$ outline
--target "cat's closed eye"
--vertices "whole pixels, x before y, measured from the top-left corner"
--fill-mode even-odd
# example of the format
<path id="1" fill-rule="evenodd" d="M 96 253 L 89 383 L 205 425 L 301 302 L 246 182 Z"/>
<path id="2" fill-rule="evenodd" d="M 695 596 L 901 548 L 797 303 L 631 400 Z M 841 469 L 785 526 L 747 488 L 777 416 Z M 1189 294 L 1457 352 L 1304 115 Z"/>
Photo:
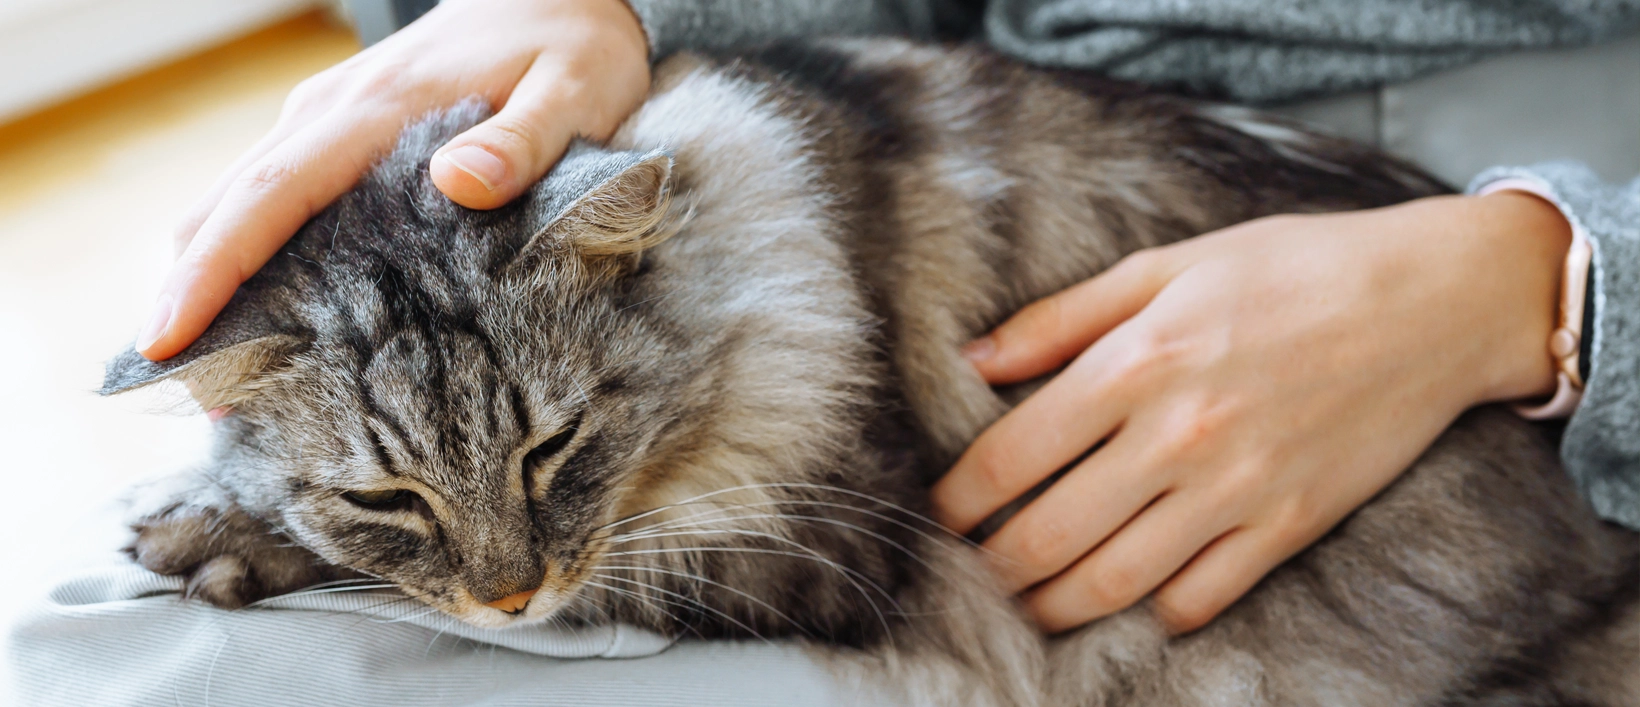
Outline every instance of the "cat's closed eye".
<path id="1" fill-rule="evenodd" d="M 579 420 L 551 437 L 530 451 L 526 456 L 523 463 L 526 470 L 535 469 L 561 452 L 573 438 L 578 429 Z"/>
<path id="2" fill-rule="evenodd" d="M 419 496 L 413 492 L 401 489 L 391 490 L 351 491 L 342 494 L 345 499 L 357 506 L 368 510 L 379 511 L 388 511 L 409 510 L 420 500 Z"/>
<path id="3" fill-rule="evenodd" d="M 536 476 L 535 472 L 544 464 L 563 451 L 576 434 L 580 423 L 579 417 L 575 422 L 557 433 L 527 453 L 522 464 L 524 490 L 526 497 L 533 497 L 535 493 Z"/>

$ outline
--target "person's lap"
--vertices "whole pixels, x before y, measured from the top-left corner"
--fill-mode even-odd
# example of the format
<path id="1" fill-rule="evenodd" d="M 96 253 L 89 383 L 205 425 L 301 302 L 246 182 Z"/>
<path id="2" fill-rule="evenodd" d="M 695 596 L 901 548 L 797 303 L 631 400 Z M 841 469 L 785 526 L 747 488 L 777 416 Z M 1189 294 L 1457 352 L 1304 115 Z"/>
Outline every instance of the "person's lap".
<path id="1" fill-rule="evenodd" d="M 180 581 L 153 575 L 131 564 L 112 564 L 61 583 L 16 623 L 10 637 L 17 696 L 30 705 L 377 705 L 577 705 L 600 704 L 691 705 L 839 705 L 838 687 L 813 654 L 795 643 L 682 641 L 669 647 L 664 639 L 633 629 L 486 631 L 456 623 L 416 602 L 389 594 L 357 592 L 316 593 L 231 612 L 180 599 Z"/>

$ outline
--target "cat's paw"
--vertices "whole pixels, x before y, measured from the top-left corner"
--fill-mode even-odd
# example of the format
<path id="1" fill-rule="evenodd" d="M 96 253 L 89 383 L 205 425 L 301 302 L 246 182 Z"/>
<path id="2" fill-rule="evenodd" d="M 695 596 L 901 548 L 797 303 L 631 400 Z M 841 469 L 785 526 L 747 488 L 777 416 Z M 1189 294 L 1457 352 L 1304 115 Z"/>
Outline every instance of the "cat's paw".
<path id="1" fill-rule="evenodd" d="M 331 565 L 264 522 L 202 489 L 201 498 L 177 498 L 151 511 L 141 512 L 131 525 L 136 537 L 125 550 L 143 567 L 160 574 L 184 576 L 187 581 L 185 595 L 225 608 L 238 608 L 251 603 L 325 581 L 359 577 L 356 573 Z"/>

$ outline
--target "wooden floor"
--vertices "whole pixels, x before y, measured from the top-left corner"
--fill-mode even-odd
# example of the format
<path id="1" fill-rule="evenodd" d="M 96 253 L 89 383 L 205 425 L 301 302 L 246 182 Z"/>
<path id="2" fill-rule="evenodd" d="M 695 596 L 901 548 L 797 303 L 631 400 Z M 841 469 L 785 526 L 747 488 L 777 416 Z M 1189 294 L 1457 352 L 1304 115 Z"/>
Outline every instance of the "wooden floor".
<path id="1" fill-rule="evenodd" d="M 87 550 L 107 546 L 111 496 L 135 478 L 187 465 L 202 452 L 204 425 L 201 417 L 150 414 L 159 398 L 103 400 L 91 393 L 100 383 L 102 362 L 133 339 L 169 263 L 171 230 L 192 202 L 204 193 L 225 167 L 273 125 L 285 94 L 302 79 L 353 54 L 358 49 L 351 32 L 315 12 L 8 125 L 0 125 L 0 417 L 0 483 L 0 575 L 0 630 L 9 625 L 19 605 L 37 596 L 44 582 L 85 562 Z M 4 658 L 0 655 L 0 686 L 7 684 Z"/>

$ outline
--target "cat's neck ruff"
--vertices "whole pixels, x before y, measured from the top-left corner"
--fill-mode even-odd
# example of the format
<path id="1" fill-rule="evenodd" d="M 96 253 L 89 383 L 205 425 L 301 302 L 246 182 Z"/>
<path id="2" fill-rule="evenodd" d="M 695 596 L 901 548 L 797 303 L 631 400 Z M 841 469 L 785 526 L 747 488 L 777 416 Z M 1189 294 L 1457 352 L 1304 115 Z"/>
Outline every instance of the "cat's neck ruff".
<path id="1" fill-rule="evenodd" d="M 730 442 L 685 463 L 692 468 L 667 470 L 661 482 L 622 503 L 623 516 L 686 502 L 688 507 L 656 514 L 655 521 L 708 508 L 708 504 L 766 504 L 783 495 L 767 484 L 802 476 L 793 472 L 858 437 L 859 416 L 855 409 L 872 384 L 868 329 L 875 321 L 853 280 L 832 192 L 815 160 L 815 147 L 802 121 L 786 113 L 768 87 L 688 57 L 677 57 L 661 65 L 650 100 L 620 128 L 608 146 L 624 150 L 668 149 L 676 158 L 677 209 L 691 211 L 679 233 L 646 256 L 689 279 L 692 285 L 655 304 L 670 317 L 702 323 L 700 330 L 742 333 L 724 338 L 727 353 L 717 395 L 726 402 L 705 425 L 708 435 Z"/>

